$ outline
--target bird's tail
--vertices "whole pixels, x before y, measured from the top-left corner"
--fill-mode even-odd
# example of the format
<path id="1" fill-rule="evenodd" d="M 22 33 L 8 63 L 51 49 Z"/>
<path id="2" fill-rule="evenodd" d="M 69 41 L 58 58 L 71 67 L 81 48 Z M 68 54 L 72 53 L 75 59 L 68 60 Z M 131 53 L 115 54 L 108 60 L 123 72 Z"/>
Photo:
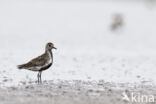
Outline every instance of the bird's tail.
<path id="1" fill-rule="evenodd" d="M 20 69 L 24 69 L 25 65 L 25 64 L 21 65 L 18 65 L 17 68 Z"/>

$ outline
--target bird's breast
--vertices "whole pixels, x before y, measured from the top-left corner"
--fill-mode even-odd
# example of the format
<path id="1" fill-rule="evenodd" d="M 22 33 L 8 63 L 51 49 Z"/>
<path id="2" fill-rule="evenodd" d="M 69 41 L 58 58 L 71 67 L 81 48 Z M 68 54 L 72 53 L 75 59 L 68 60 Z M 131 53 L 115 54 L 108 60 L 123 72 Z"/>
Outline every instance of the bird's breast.
<path id="1" fill-rule="evenodd" d="M 40 70 L 45 70 L 49 68 L 52 64 L 53 63 L 51 63 L 47 64 L 47 65 L 42 67 Z"/>
<path id="2" fill-rule="evenodd" d="M 53 63 L 53 56 L 51 52 L 49 50 L 48 52 L 48 63 L 47 61 L 48 64 Z"/>

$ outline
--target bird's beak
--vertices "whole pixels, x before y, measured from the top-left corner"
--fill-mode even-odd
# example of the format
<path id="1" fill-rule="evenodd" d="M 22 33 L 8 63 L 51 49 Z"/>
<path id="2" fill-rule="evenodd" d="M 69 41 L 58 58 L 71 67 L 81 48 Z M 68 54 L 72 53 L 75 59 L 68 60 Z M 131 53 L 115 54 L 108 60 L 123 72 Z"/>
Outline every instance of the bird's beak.
<path id="1" fill-rule="evenodd" d="M 52 48 L 56 49 L 58 48 L 54 47 Z"/>

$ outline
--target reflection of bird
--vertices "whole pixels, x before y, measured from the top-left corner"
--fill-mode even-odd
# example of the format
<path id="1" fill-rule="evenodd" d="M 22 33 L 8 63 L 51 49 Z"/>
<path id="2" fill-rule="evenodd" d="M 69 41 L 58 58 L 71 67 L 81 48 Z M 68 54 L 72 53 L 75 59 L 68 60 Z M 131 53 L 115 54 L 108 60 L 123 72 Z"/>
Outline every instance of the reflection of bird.
<path id="1" fill-rule="evenodd" d="M 40 56 L 38 56 L 38 57 L 33 59 L 27 63 L 26 64 L 18 65 L 18 68 L 21 69 L 27 69 L 33 71 L 38 71 L 38 76 L 37 74 L 38 82 L 39 83 L 41 83 L 42 82 L 41 77 L 41 75 L 42 71 L 48 69 L 53 63 L 53 58 L 52 49 L 56 49 L 53 44 L 54 43 L 48 43 L 46 44 L 45 53 Z"/>

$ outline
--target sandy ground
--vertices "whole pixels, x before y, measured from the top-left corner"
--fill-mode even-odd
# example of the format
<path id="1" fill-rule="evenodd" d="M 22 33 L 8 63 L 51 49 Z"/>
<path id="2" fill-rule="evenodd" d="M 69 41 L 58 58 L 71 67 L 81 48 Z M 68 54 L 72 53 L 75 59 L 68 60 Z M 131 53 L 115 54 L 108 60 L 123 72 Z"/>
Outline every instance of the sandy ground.
<path id="1" fill-rule="evenodd" d="M 59 80 L 53 80 L 49 81 L 45 81 L 41 84 L 37 84 L 34 82 L 24 83 L 26 82 L 21 82 L 22 84 L 21 85 L 17 87 L 13 87 L 1 88 L 0 91 L 1 92 L 0 97 L 1 104 L 18 104 L 16 103 L 25 104 L 53 104 L 103 104 L 155 104 L 155 102 L 151 103 L 149 102 L 143 103 L 145 102 L 129 102 L 125 100 L 121 99 L 123 98 L 123 93 L 126 93 L 129 97 L 131 92 L 139 93 L 141 95 L 146 95 L 153 94 L 153 96 L 156 96 L 155 94 L 156 94 L 155 86 L 147 84 L 149 82 L 144 82 L 143 81 L 141 85 L 134 85 L 126 83 L 122 83 L 114 84 L 109 82 L 99 81 L 85 81 L 75 80 L 69 81 L 63 80 L 65 81 Z"/>
<path id="2" fill-rule="evenodd" d="M 155 83 L 156 85 L 156 43 L 155 38 L 156 28 L 156 10 L 154 2 L 152 7 L 143 2 L 97 2 L 88 2 L 90 1 L 82 2 L 71 2 L 67 0 L 69 2 L 48 0 L 33 1 L 25 0 L 20 0 L 13 1 L 9 0 L 1 1 L 0 2 L 0 81 L 0 104 L 69 104 L 135 104 L 135 102 L 123 101 L 122 96 L 125 94 L 130 97 L 132 92 L 137 92 L 137 100 L 143 95 L 151 95 L 156 96 Z M 44 52 L 45 44 L 48 42 L 53 42 L 58 49 L 57 51 L 53 51 L 54 55 L 54 63 L 52 67 L 44 72 L 42 77 L 44 81 L 43 84 L 39 85 L 35 83 L 37 73 L 25 70 L 18 70 L 16 66 L 24 63 L 37 56 L 38 56 Z M 124 23 L 123 27 L 119 29 L 119 31 L 110 32 L 110 27 L 112 23 L 112 16 L 118 13 L 122 15 Z M 140 102 L 140 104 L 155 104 L 156 102 Z"/>
<path id="3" fill-rule="evenodd" d="M 18 55 L 13 52 L 9 60 L 3 61 L 5 63 L 0 71 L 0 104 L 15 104 L 19 103 L 24 104 L 35 104 L 33 103 L 42 104 L 86 104 L 155 104 L 155 102 L 134 102 L 128 101 L 123 100 L 123 93 L 126 93 L 131 99 L 131 93 L 135 93 L 139 95 L 137 95 L 137 99 L 144 95 L 151 95 L 156 97 L 156 93 L 155 76 L 154 78 L 155 70 L 155 57 L 135 56 L 116 56 L 118 55 L 112 56 L 106 55 L 101 57 L 94 55 L 89 55 L 79 54 L 69 55 L 70 57 L 58 55 L 56 54 L 57 59 L 53 66 L 48 70 L 44 71 L 42 75 L 42 79 L 44 80 L 42 84 L 38 84 L 35 82 L 37 73 L 31 71 L 23 70 L 18 70 L 16 67 L 17 60 L 15 61 L 17 55 L 20 59 L 24 55 L 20 54 Z M 3 60 L 7 57 L 7 53 L 5 53 L 4 56 L 1 56 Z M 13 62 L 13 64 L 7 65 L 8 62 Z M 61 63 L 66 62 L 66 65 Z"/>

